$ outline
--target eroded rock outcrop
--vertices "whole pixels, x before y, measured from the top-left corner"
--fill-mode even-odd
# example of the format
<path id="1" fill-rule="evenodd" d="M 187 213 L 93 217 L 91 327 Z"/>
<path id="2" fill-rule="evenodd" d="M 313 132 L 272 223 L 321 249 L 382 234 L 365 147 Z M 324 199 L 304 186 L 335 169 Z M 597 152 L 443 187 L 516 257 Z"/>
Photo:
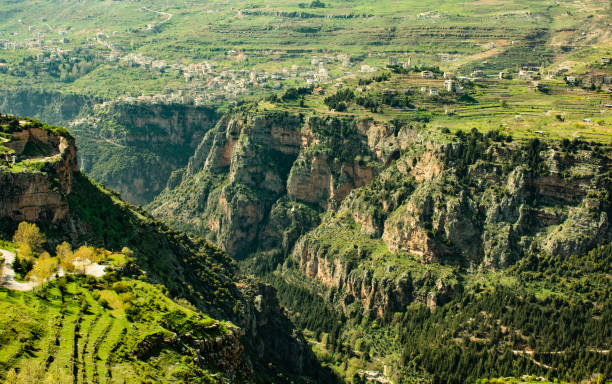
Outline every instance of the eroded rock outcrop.
<path id="1" fill-rule="evenodd" d="M 150 206 L 155 215 L 215 241 L 238 259 L 259 251 L 281 260 L 290 255 L 286 271 L 296 271 L 319 284 L 325 292 L 340 292 L 341 300 L 330 300 L 353 312 L 355 302 L 365 311 L 376 316 L 399 310 L 415 300 L 433 306 L 450 299 L 457 287 L 452 274 L 424 278 L 424 270 L 447 267 L 499 269 L 507 267 L 526 255 L 541 252 L 557 255 L 581 253 L 612 238 L 609 223 L 609 154 L 586 149 L 567 151 L 555 144 L 507 142 L 494 135 L 486 136 L 475 131 L 442 140 L 427 132 L 420 122 L 381 122 L 334 117 L 298 116 L 287 113 L 252 111 L 238 112 L 223 117 L 217 126 L 206 135 L 184 170 L 176 173 L 163 195 Z"/>
<path id="2" fill-rule="evenodd" d="M 285 268 L 293 265 L 304 275 L 321 283 L 328 292 L 337 292 L 329 300 L 337 305 L 348 315 L 353 311 L 358 310 L 375 317 L 383 318 L 386 314 L 404 311 L 412 302 L 419 302 L 433 308 L 451 299 L 458 289 L 457 281 L 451 277 L 423 269 L 409 272 L 390 264 L 372 261 L 367 250 L 358 248 L 355 251 L 356 259 L 346 258 L 347 254 L 337 254 L 330 259 L 329 248 L 318 243 L 317 237 L 307 235 L 297 243 L 290 260 L 295 262 L 287 264 Z M 352 304 L 358 303 L 357 310 Z"/>
<path id="3" fill-rule="evenodd" d="M 465 265 L 483 265 L 489 268 L 503 268 L 530 252 L 542 251 L 554 255 L 565 255 L 584 252 L 603 241 L 609 241 L 611 234 L 608 222 L 609 202 L 605 191 L 609 188 L 607 156 L 589 157 L 582 153 L 565 154 L 563 159 L 543 145 L 538 152 L 537 171 L 520 161 L 514 166 L 508 166 L 516 161 L 516 152 L 526 151 L 518 143 L 511 148 L 494 144 L 481 148 L 482 153 L 469 164 L 465 164 L 464 155 L 471 149 L 463 142 L 442 145 L 416 139 L 392 166 L 381 172 L 371 184 L 356 190 L 343 202 L 338 214 L 348 213 L 359 226 L 361 233 L 382 239 L 391 252 L 407 252 L 417 256 L 423 263 L 457 261 Z"/>
<path id="4" fill-rule="evenodd" d="M 65 196 L 71 192 L 73 172 L 77 170 L 75 141 L 68 134 L 61 135 L 25 120 L 20 122 L 22 127 L 11 134 L 11 138 L 3 145 L 12 150 L 12 154 L 8 155 L 10 164 L 14 155 L 17 164 L 11 165 L 0 172 L 0 217 L 5 217 L 15 221 L 28 221 L 32 222 L 49 221 L 55 223 L 64 219 L 68 213 L 68 205 Z"/>

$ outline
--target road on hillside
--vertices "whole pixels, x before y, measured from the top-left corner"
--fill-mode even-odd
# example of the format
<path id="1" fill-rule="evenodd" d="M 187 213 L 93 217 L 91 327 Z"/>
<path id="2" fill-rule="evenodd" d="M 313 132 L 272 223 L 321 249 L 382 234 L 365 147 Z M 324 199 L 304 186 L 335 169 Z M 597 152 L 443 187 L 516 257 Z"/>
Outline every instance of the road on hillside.
<path id="1" fill-rule="evenodd" d="M 12 263 L 14 262 L 16 256 L 15 253 L 5 250 L 0 249 L 0 254 L 4 259 L 4 263 L 0 275 L 0 286 L 11 289 L 15 290 L 24 291 L 32 290 L 37 284 L 31 281 L 25 282 L 19 282 L 15 280 L 15 273 L 12 267 Z"/>

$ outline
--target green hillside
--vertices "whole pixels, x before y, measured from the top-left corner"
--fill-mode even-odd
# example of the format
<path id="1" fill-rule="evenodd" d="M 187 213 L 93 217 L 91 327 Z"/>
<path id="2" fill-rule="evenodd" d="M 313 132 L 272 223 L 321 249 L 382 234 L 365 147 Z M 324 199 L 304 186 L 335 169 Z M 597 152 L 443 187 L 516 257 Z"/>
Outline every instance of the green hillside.
<path id="1" fill-rule="evenodd" d="M 34 292 L 16 292 L 4 289 L 0 292 L 2 312 L 2 342 L 0 360 L 2 376 L 7 383 L 28 383 L 32 382 L 59 383 L 159 383 L 192 382 L 221 383 L 229 380 L 218 366 L 219 362 L 206 356 L 220 337 L 230 350 L 232 342 L 237 345 L 238 329 L 230 323 L 217 321 L 192 309 L 186 303 L 178 304 L 169 299 L 159 287 L 116 273 L 110 273 L 101 280 L 76 276 L 62 279 L 49 283 Z M 233 351 L 226 351 L 230 357 Z"/>

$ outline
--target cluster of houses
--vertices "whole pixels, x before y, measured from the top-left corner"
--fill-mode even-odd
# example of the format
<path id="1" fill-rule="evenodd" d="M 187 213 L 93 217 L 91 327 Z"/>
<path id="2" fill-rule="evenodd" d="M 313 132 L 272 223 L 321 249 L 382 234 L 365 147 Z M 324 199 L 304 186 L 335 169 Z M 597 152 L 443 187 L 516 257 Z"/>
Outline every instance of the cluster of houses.
<path id="1" fill-rule="evenodd" d="M 172 63 L 140 54 L 127 54 L 119 59 L 119 65 L 127 67 L 138 67 L 155 72 L 175 72 L 181 74 L 188 85 L 181 91 L 191 94 L 190 98 L 194 103 L 205 102 L 212 100 L 233 99 L 240 95 L 252 93 L 255 88 L 280 89 L 284 80 L 293 79 L 303 81 L 310 85 L 326 82 L 332 79 L 328 70 L 328 65 L 339 63 L 343 65 L 349 65 L 351 58 L 347 55 L 312 57 L 309 68 L 296 65 L 276 71 L 267 71 L 255 69 L 236 69 L 224 68 L 214 61 L 206 61 L 187 64 L 179 62 Z M 156 101 L 173 103 L 176 97 L 167 95 L 156 95 Z M 242 60 L 243 54 L 234 50 L 229 50 L 224 57 Z"/>
<path id="2" fill-rule="evenodd" d="M 40 49 L 41 52 L 36 55 L 36 60 L 43 63 L 48 63 L 64 61 L 78 61 L 77 54 L 91 54 L 100 60 L 118 64 L 125 67 L 138 67 L 158 73 L 173 71 L 182 75 L 187 83 L 191 93 L 197 94 L 201 88 L 205 100 L 215 99 L 234 98 L 239 95 L 252 92 L 254 88 L 280 89 L 282 80 L 293 79 L 300 80 L 312 85 L 332 80 L 329 70 L 330 65 L 337 67 L 348 67 L 351 63 L 350 55 L 344 54 L 315 56 L 311 58 L 310 67 L 300 67 L 296 65 L 278 71 L 248 70 L 236 70 L 219 67 L 215 62 L 207 62 L 184 64 L 179 62 L 170 63 L 165 60 L 152 58 L 141 54 L 122 54 L 122 48 L 108 41 L 108 35 L 100 32 L 87 39 L 83 46 L 73 50 L 61 48 L 57 43 L 68 42 L 65 31 L 58 31 L 60 39 L 45 40 L 45 35 L 39 32 L 36 38 L 15 41 L 6 39 L 0 39 L 0 49 Z M 235 50 L 227 50 L 224 59 L 228 60 L 243 61 L 247 59 L 245 53 Z M 374 67 L 364 66 L 361 72 L 372 72 L 378 69 Z M 0 63 L 0 72 L 7 72 L 8 68 L 7 63 Z M 108 50 L 100 50 L 96 43 L 105 46 Z"/>
<path id="3" fill-rule="evenodd" d="M 456 77 L 454 73 L 450 72 L 444 72 L 443 76 L 444 82 L 443 90 L 447 93 L 455 94 L 460 96 L 466 94 L 464 86 L 470 83 L 473 79 L 463 76 Z M 435 87 L 421 87 L 420 91 L 427 94 L 432 97 L 439 96 L 441 91 Z M 421 77 L 425 79 L 431 79 L 435 78 L 435 74 L 431 71 L 426 70 L 421 72 Z"/>
<path id="4" fill-rule="evenodd" d="M 56 48 L 60 44 L 66 44 L 70 42 L 70 40 L 67 36 L 67 31 L 63 30 L 57 31 L 58 37 L 56 38 L 47 38 L 47 34 L 41 31 L 36 31 L 36 26 L 28 26 L 28 30 L 32 32 L 31 37 L 22 40 L 8 39 L 0 39 L 0 49 L 6 50 L 29 49 L 34 49 L 51 50 Z M 12 37 L 17 36 L 19 32 L 11 32 L 7 34 Z M 0 36 L 4 35 L 0 31 Z"/>
<path id="5" fill-rule="evenodd" d="M 34 38 L 26 39 L 22 41 L 17 41 L 5 39 L 0 39 L 0 50 L 7 50 L 30 49 L 34 49 L 51 50 L 56 49 L 58 44 L 65 44 L 69 42 L 69 39 L 64 37 L 60 39 L 54 39 Z"/>
<path id="6" fill-rule="evenodd" d="M 560 69 L 549 70 L 546 76 L 547 79 L 561 79 L 571 86 L 576 86 L 589 87 L 596 86 L 607 92 L 612 92 L 612 73 L 606 72 L 590 73 L 579 75 L 569 75 L 569 68 L 558 68 Z M 447 92 L 463 93 L 462 87 L 455 84 L 462 84 L 472 81 L 489 77 L 481 70 L 476 70 L 471 73 L 469 77 L 464 76 L 460 76 L 455 79 L 452 74 L 446 73 L 444 75 L 445 83 L 444 87 Z M 527 81 L 530 88 L 536 88 L 543 76 L 543 72 L 541 67 L 532 65 L 523 65 L 514 76 L 520 80 Z M 513 78 L 513 74 L 506 72 L 499 72 L 496 77 L 499 79 L 509 79 Z M 432 79 L 436 77 L 434 73 L 430 71 L 421 71 L 421 78 Z M 612 65 L 612 58 L 603 57 L 600 62 L 602 66 Z"/>

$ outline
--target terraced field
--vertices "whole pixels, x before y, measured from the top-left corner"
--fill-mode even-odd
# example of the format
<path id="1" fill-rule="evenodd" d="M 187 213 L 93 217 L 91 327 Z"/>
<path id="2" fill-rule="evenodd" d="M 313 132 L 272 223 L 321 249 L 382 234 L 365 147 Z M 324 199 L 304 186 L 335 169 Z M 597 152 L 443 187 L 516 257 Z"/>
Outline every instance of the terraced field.
<path id="1" fill-rule="evenodd" d="M 492 0 L 472 2 L 449 0 L 435 2 L 383 0 L 373 3 L 363 0 L 348 1 L 330 0 L 319 4 L 294 0 L 278 2 L 260 1 L 169 3 L 164 1 L 75 3 L 63 4 L 59 9 L 54 1 L 30 0 L 22 2 L 0 1 L 0 8 L 6 11 L 0 15 L 0 40 L 19 43 L 30 38 L 66 36 L 66 41 L 49 43 L 69 52 L 86 52 L 90 66 L 69 79 L 60 80 L 47 69 L 31 71 L 25 68 L 35 60 L 41 47 L 2 51 L 9 66 L 19 64 L 24 72 L 14 76 L 0 75 L 10 85 L 55 83 L 58 90 L 84 94 L 95 93 L 119 95 L 129 93 L 136 83 L 138 91 L 161 92 L 165 87 L 178 88 L 185 85 L 180 74 L 165 72 L 157 73 L 131 68 L 122 68 L 114 62 L 93 60 L 93 54 L 108 55 L 140 54 L 173 62 L 191 63 L 212 60 L 222 69 L 236 69 L 276 71 L 296 65 L 301 66 L 300 72 L 318 70 L 311 65 L 311 57 L 349 55 L 350 61 L 345 64 L 332 64 L 336 71 L 356 72 L 362 64 L 384 66 L 392 56 L 404 61 L 411 57 L 412 61 L 468 73 L 477 68 L 491 74 L 501 70 L 515 70 L 518 65 L 527 64 L 547 65 L 569 52 L 578 51 L 595 41 L 609 42 L 605 31 L 609 24 L 610 6 L 604 1 L 518 1 Z M 239 59 L 229 51 L 242 52 Z"/>
<path id="2" fill-rule="evenodd" d="M 610 144 L 612 137 L 612 112 L 602 108 L 602 104 L 609 103 L 610 96 L 604 93 L 591 92 L 578 88 L 571 88 L 555 83 L 550 94 L 544 94 L 534 89 L 528 88 L 526 82 L 514 81 L 490 81 L 482 88 L 478 82 L 472 95 L 478 102 L 471 104 L 461 104 L 449 106 L 455 114 L 451 116 L 438 115 L 431 123 L 432 127 L 448 127 L 451 131 L 459 129 L 468 130 L 475 127 L 482 131 L 501 130 L 517 138 L 541 137 L 558 140 L 566 138 L 571 139 L 578 138 Z"/>
<path id="3" fill-rule="evenodd" d="M 444 79 L 424 79 L 417 75 L 392 75 L 387 81 L 373 82 L 366 86 L 359 85 L 359 80 L 370 77 L 365 75 L 346 78 L 335 86 L 326 86 L 323 96 L 307 95 L 302 106 L 297 102 L 269 103 L 261 102 L 258 108 L 268 110 L 281 109 L 296 113 L 334 115 L 350 115 L 382 121 L 408 121 L 421 119 L 425 115 L 427 122 L 422 127 L 434 131 L 446 128 L 453 132 L 460 129 L 466 131 L 476 128 L 481 131 L 499 130 L 518 139 L 538 138 L 552 140 L 573 139 L 577 138 L 607 144 L 612 143 L 612 110 L 603 106 L 612 100 L 609 93 L 568 86 L 560 80 L 543 80 L 539 82 L 548 90 L 545 94 L 525 80 L 478 79 L 465 87 L 470 99 L 463 100 L 456 95 L 444 91 Z M 401 108 L 384 105 L 377 113 L 350 102 L 347 111 L 342 112 L 332 111 L 324 102 L 325 98 L 347 88 L 353 90 L 356 98 L 369 94 L 380 95 L 390 91 L 399 94 L 408 92 L 413 108 Z M 440 97 L 431 97 L 428 92 L 433 88 L 440 92 Z"/>
<path id="4" fill-rule="evenodd" d="M 44 301 L 31 294 L 4 290 L 0 293 L 2 312 L 8 315 L 3 319 L 4 338 L 0 363 L 5 368 L 14 367 L 23 371 L 35 368 L 38 374 L 45 372 L 55 375 L 59 373 L 61 378 L 76 383 L 122 383 L 126 373 L 115 367 L 115 377 L 112 369 L 114 365 L 112 353 L 125 334 L 124 330 L 129 323 L 120 311 L 110 311 L 101 306 L 92 296 L 90 292 L 75 283 L 69 283 L 63 292 L 56 286 L 47 288 Z M 26 339 L 10 337 L 11 332 L 23 328 L 30 329 L 29 335 Z"/>
<path id="5" fill-rule="evenodd" d="M 18 377 L 19 382 L 34 382 L 25 379 L 58 383 L 92 384 L 142 382 L 143 378 L 158 382 L 165 382 L 173 377 L 173 372 L 183 368 L 177 353 L 170 344 L 153 345 L 154 352 L 143 352 L 148 358 L 136 358 L 143 353 L 137 349 L 147 344 L 147 336 L 169 332 L 163 326 L 169 327 L 167 319 L 161 324 L 151 319 L 129 320 L 129 300 L 154 300 L 163 308 L 157 315 L 164 315 L 163 306 L 178 307 L 171 302 L 160 299 L 160 292 L 145 283 L 132 282 L 134 290 L 119 293 L 111 289 L 103 289 L 94 279 L 81 277 L 48 284 L 36 292 L 20 292 L 0 288 L 0 372 L 8 382 Z M 214 325 L 211 337 L 222 334 L 224 327 L 219 328 L 212 319 L 202 319 L 206 323 Z M 182 311 L 187 311 L 184 316 L 189 317 L 188 310 L 178 308 Z M 205 377 L 207 371 L 200 371 Z"/>

